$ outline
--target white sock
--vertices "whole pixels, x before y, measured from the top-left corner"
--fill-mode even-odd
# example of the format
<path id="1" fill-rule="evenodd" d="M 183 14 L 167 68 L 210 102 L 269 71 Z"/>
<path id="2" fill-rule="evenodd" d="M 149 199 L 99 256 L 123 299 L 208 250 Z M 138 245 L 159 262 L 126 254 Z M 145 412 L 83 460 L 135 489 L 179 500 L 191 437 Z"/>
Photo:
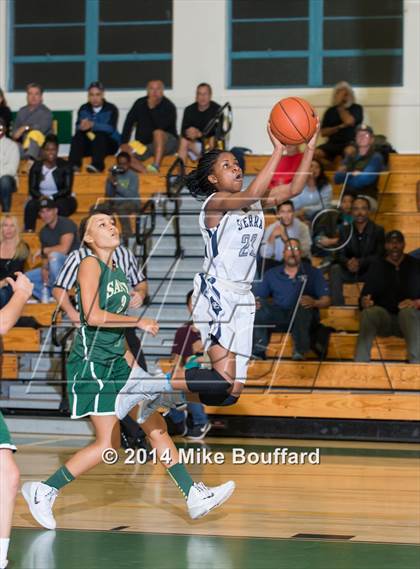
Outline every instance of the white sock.
<path id="1" fill-rule="evenodd" d="M 0 567 L 4 566 L 7 559 L 7 555 L 9 547 L 10 539 L 11 538 L 0 538 Z"/>

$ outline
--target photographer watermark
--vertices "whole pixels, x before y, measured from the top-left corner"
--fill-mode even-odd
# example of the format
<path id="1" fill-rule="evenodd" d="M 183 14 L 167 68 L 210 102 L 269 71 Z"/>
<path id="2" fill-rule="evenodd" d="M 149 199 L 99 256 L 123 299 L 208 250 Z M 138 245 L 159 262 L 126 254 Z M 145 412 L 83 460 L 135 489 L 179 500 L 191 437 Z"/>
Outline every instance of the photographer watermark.
<path id="1" fill-rule="evenodd" d="M 182 448 L 178 450 L 179 458 L 172 462 L 170 449 L 166 449 L 159 457 L 156 448 L 149 451 L 143 448 L 137 449 L 128 449 L 124 450 L 125 457 L 123 463 L 127 465 L 144 464 L 148 462 L 155 464 L 160 463 L 169 464 L 176 462 L 189 465 L 194 464 L 202 465 L 211 464 L 223 464 L 228 463 L 236 465 L 302 465 L 306 464 L 315 465 L 320 464 L 320 448 L 315 448 L 310 451 L 295 451 L 285 447 L 277 447 L 271 450 L 263 451 L 248 451 L 241 447 L 234 447 L 227 453 L 204 448 Z M 109 448 L 102 453 L 103 463 L 112 465 L 117 463 L 120 457 L 115 449 Z"/>

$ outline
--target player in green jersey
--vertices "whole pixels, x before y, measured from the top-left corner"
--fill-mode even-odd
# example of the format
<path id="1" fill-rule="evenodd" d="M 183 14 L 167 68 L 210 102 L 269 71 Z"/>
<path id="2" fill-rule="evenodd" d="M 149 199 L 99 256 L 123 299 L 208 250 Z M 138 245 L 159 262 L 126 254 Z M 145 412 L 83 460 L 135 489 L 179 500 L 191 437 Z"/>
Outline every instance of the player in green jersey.
<path id="1" fill-rule="evenodd" d="M 49 529 L 53 529 L 57 526 L 51 510 L 59 490 L 79 476 L 103 461 L 104 453 L 110 449 L 118 449 L 120 445 L 119 423 L 115 413 L 115 398 L 127 380 L 131 370 L 125 359 L 134 360 L 125 354 L 124 328 L 129 326 L 140 328 L 156 336 L 159 326 L 153 319 L 125 316 L 130 298 L 127 282 L 123 272 L 112 264 L 112 255 L 119 242 L 119 232 L 112 217 L 103 213 L 92 213 L 81 226 L 82 240 L 92 253 L 81 261 L 77 279 L 77 291 L 81 317 L 81 326 L 78 330 L 68 360 L 67 367 L 69 400 L 73 418 L 89 416 L 97 435 L 94 442 L 78 452 L 45 482 L 28 482 L 23 485 L 22 492 L 33 516 L 40 524 Z M 204 515 L 227 499 L 233 491 L 235 485 L 231 482 L 212 489 L 206 488 L 203 483 L 195 484 L 179 459 L 177 449 L 166 431 L 166 423 L 159 413 L 153 413 L 142 426 L 157 454 L 186 499 L 190 515 L 194 518 Z"/>
<path id="2" fill-rule="evenodd" d="M 5 569 L 8 563 L 7 558 L 9 545 L 13 511 L 15 500 L 19 485 L 19 471 L 12 454 L 16 450 L 5 422 L 2 414 L 0 411 L 0 569 Z M 11 329 L 18 319 L 22 311 L 25 304 L 32 294 L 33 285 L 26 276 L 21 273 L 16 273 L 17 279 L 6 278 L 13 290 L 13 295 L 4 308 L 0 310 L 0 335 L 6 334 Z"/>

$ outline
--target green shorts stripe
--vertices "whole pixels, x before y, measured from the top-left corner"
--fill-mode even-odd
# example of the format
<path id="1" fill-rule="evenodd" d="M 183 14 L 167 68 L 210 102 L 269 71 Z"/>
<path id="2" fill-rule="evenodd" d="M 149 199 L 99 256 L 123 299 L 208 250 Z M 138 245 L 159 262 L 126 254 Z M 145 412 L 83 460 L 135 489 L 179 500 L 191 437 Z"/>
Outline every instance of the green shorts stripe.
<path id="1" fill-rule="evenodd" d="M 68 382 L 68 391 L 71 414 L 71 418 L 76 419 L 91 415 L 115 415 L 115 400 L 117 395 L 126 382 L 130 374 L 131 370 L 124 358 L 120 357 L 105 365 L 97 362 L 87 361 L 68 361 L 66 366 Z"/>
<path id="2" fill-rule="evenodd" d="M 14 445 L 10 435 L 10 433 L 4 419 L 4 418 L 0 410 L 0 449 L 6 449 L 16 451 L 16 446 Z"/>

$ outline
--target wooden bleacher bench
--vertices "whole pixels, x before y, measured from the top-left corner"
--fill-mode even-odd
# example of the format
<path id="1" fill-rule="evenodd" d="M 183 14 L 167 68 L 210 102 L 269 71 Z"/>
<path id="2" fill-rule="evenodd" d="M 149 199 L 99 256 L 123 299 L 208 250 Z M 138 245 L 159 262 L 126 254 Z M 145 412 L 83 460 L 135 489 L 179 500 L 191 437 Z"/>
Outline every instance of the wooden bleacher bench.
<path id="1" fill-rule="evenodd" d="M 56 308 L 56 303 L 49 303 L 47 304 L 39 303 L 37 304 L 26 304 L 23 311 L 23 316 L 30 316 L 34 318 L 43 326 L 47 326 L 47 327 L 51 325 L 52 316 Z M 21 330 L 23 328 L 18 328 Z"/>
<path id="2" fill-rule="evenodd" d="M 261 362 L 253 361 L 250 365 L 246 387 L 238 403 L 232 406 L 222 407 L 205 407 L 208 414 L 280 417 L 301 417 L 349 419 L 420 420 L 420 393 L 403 393 L 407 391 L 420 391 L 420 365 L 409 364 L 381 363 L 360 364 L 327 362 L 284 362 L 269 361 Z M 170 370 L 170 361 L 161 359 L 159 363 L 164 372 Z M 263 392 L 255 390 L 264 388 Z"/>
<path id="3" fill-rule="evenodd" d="M 377 337 L 373 345 L 371 355 L 371 359 L 375 361 L 389 360 L 398 361 L 406 361 L 407 357 L 406 346 L 404 340 L 397 337 L 381 338 Z M 353 360 L 354 358 L 357 339 L 357 333 L 332 333 L 330 337 L 327 360 Z M 287 338 L 283 349 L 283 346 L 286 335 L 282 333 L 273 333 L 267 351 L 267 356 L 277 358 L 282 352 L 282 357 L 289 358 L 292 356 L 293 348 L 292 339 L 290 335 Z M 313 358 L 317 358 L 314 353 Z"/>
<path id="4" fill-rule="evenodd" d="M 35 352 L 40 350 L 40 333 L 38 329 L 18 327 L 11 330 L 3 336 L 3 348 L 5 352 Z"/>
<path id="5" fill-rule="evenodd" d="M 0 357 L 0 379 L 5 380 L 12 380 L 18 378 L 18 367 L 17 356 L 12 354 L 2 354 Z"/>
<path id="6" fill-rule="evenodd" d="M 393 153 L 389 155 L 389 170 L 392 172 L 404 172 L 411 171 L 416 172 L 420 175 L 420 154 L 401 154 Z"/>

